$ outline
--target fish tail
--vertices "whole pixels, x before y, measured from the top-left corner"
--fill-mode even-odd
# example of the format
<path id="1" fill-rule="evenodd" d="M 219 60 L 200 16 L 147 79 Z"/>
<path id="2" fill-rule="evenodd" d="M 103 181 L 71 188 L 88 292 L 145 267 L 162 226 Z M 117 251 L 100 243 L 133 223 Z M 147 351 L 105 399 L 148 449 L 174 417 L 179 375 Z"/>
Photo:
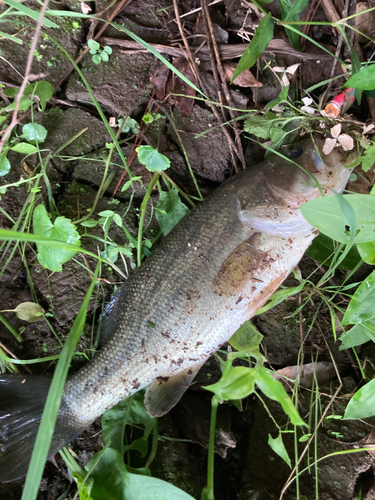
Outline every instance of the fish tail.
<path id="1" fill-rule="evenodd" d="M 6 482 L 14 480 L 26 475 L 29 465 L 39 426 L 50 386 L 51 379 L 41 376 L 0 374 L 0 482 Z M 52 455 L 64 446 L 83 430 L 82 426 L 74 425 L 74 419 L 69 418 L 69 412 L 61 406 L 60 408 L 48 456 Z"/>

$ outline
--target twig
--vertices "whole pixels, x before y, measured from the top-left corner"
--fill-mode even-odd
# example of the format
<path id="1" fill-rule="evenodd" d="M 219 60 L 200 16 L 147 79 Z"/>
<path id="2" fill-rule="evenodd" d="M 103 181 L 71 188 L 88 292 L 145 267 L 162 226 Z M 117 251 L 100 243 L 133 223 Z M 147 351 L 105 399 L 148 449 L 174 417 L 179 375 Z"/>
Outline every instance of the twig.
<path id="1" fill-rule="evenodd" d="M 12 132 L 13 128 L 18 124 L 17 116 L 20 104 L 21 99 L 23 96 L 26 87 L 28 83 L 28 78 L 30 74 L 32 66 L 34 55 L 39 38 L 43 20 L 50 0 L 44 0 L 43 4 L 37 24 L 28 56 L 25 73 L 23 80 L 16 98 L 14 112 L 13 110 L 12 118 L 11 122 L 6 129 L 0 141 L 0 153 L 6 141 Z"/>
<path id="2" fill-rule="evenodd" d="M 237 121 L 235 121 L 235 117 L 234 113 L 232 109 L 230 109 L 234 107 L 227 83 L 224 71 L 222 65 L 219 52 L 218 47 L 214 33 L 212 22 L 209 14 L 209 10 L 207 5 L 206 0 L 203 0 L 202 4 L 203 8 L 203 12 L 209 31 L 213 49 L 215 54 L 214 66 L 217 66 L 217 70 L 220 76 L 222 88 L 223 88 L 226 100 L 229 107 L 229 111 L 230 117 L 232 121 L 232 127 L 234 128 L 236 145 L 237 147 L 236 154 L 241 163 L 243 169 L 247 168 L 243 152 Z"/>

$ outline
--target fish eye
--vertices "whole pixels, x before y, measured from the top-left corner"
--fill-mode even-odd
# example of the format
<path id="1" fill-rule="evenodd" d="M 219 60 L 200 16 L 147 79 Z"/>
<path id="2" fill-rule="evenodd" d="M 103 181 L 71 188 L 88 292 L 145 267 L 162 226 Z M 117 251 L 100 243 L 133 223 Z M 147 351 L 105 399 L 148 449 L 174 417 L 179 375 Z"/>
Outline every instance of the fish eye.
<path id="1" fill-rule="evenodd" d="M 287 156 L 291 158 L 297 158 L 301 156 L 303 152 L 303 148 L 301 146 L 297 145 L 289 145 L 291 146 L 287 146 L 283 149 L 283 153 Z"/>

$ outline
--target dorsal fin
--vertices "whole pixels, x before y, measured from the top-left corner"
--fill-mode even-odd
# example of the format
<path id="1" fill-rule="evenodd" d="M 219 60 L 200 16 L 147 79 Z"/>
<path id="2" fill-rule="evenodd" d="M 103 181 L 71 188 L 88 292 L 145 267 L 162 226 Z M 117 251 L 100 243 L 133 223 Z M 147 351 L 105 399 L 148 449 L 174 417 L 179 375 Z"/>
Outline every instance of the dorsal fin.
<path id="1" fill-rule="evenodd" d="M 175 375 L 168 377 L 159 377 L 147 387 L 144 400 L 147 411 L 151 417 L 159 417 L 163 415 L 176 405 L 193 380 L 202 365 L 200 364 L 191 367 Z"/>

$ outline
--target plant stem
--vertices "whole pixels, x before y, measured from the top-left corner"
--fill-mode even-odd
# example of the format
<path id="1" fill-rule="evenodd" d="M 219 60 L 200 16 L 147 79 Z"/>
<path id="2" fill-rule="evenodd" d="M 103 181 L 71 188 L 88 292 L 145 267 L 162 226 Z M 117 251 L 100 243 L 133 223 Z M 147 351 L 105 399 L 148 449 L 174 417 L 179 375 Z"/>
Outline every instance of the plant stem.
<path id="1" fill-rule="evenodd" d="M 147 203 L 151 195 L 153 189 L 159 178 L 160 174 L 157 172 L 155 172 L 154 176 L 149 185 L 146 192 L 141 205 L 141 213 L 138 232 L 137 253 L 137 262 L 138 268 L 141 264 L 142 260 L 142 234 L 145 214 Z"/>
<path id="2" fill-rule="evenodd" d="M 217 415 L 217 411 L 219 400 L 215 394 L 212 399 L 211 406 L 210 436 L 209 437 L 208 459 L 207 470 L 207 485 L 204 489 L 202 493 L 202 497 L 206 500 L 214 500 L 214 463 L 215 441 L 216 423 Z"/>

